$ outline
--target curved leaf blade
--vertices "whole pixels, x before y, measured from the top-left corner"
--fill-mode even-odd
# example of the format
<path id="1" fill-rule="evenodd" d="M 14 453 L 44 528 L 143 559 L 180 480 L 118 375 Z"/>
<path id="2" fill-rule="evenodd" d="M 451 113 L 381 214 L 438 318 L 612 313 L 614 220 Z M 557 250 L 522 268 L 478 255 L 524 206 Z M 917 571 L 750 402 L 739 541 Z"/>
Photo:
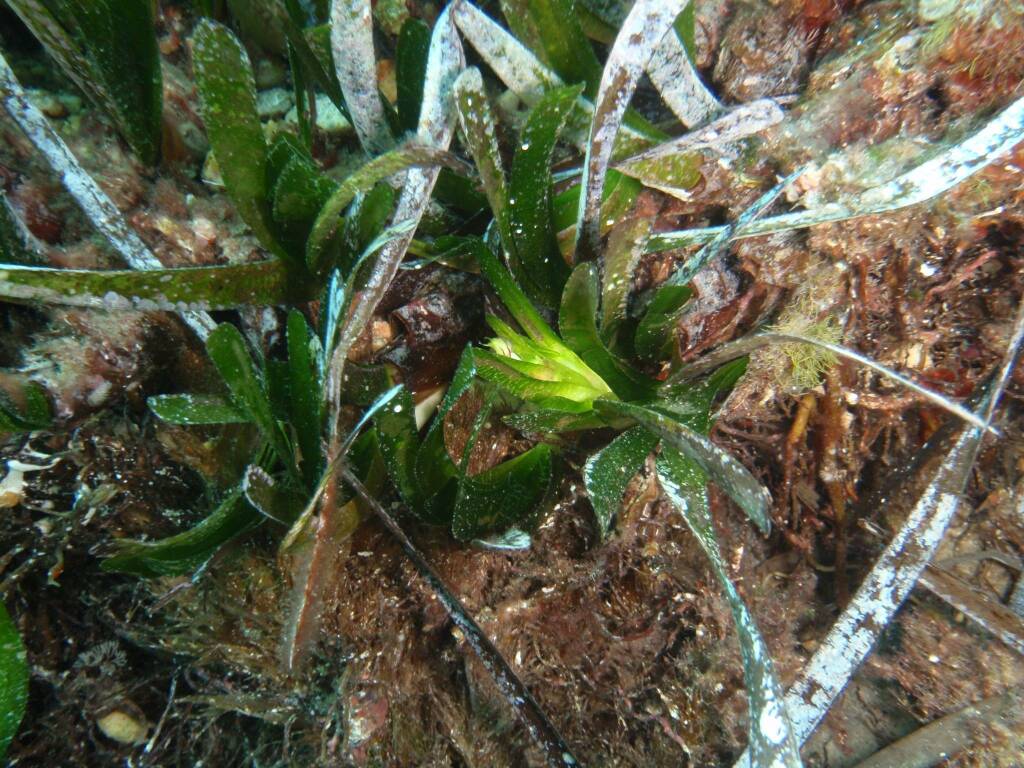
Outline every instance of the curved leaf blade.
<path id="1" fill-rule="evenodd" d="M 129 541 L 117 541 L 115 554 L 102 562 L 101 570 L 132 574 L 144 578 L 184 575 L 201 566 L 225 543 L 258 525 L 262 519 L 261 514 L 246 502 L 239 486 L 231 491 L 211 514 L 195 526 L 178 534 L 155 542 Z"/>
<path id="2" fill-rule="evenodd" d="M 779 765 L 796 768 L 802 765 L 796 740 L 783 702 L 782 689 L 775 677 L 771 658 L 754 620 L 731 580 L 721 554 L 711 517 L 705 477 L 698 464 L 670 446 L 664 446 L 656 461 L 658 478 L 663 490 L 680 512 L 706 555 L 714 573 L 727 597 L 739 639 L 745 682 L 749 698 L 749 743 L 755 766 Z"/>
<path id="3" fill-rule="evenodd" d="M 264 246 L 281 258 L 288 256 L 275 237 L 270 218 L 270 193 L 267 176 L 267 148 L 256 107 L 255 84 L 248 56 L 238 39 L 228 28 L 203 17 L 198 23 L 193 38 L 193 59 L 202 117 L 229 196 L 243 219 Z"/>
<path id="4" fill-rule="evenodd" d="M 5 605 L 0 602 L 0 758 L 3 758 L 24 716 L 28 695 L 29 670 L 26 651 L 16 626 L 8 613 Z"/>
<path id="5" fill-rule="evenodd" d="M 520 283 L 532 289 L 532 298 L 548 307 L 557 306 L 570 271 L 558 248 L 553 218 L 551 161 L 554 149 L 581 92 L 581 86 L 565 86 L 548 91 L 531 111 L 520 137 L 520 145 L 513 157 L 509 187 L 509 226 L 515 245 L 512 264 Z"/>
<path id="6" fill-rule="evenodd" d="M 647 457 L 657 445 L 659 439 L 643 426 L 636 426 L 616 437 L 611 443 L 587 459 L 583 472 L 583 479 L 593 508 L 601 539 L 607 538 L 612 531 L 615 518 L 620 509 L 627 486 L 642 467 Z"/>
<path id="7" fill-rule="evenodd" d="M 594 402 L 598 413 L 632 418 L 655 432 L 669 445 L 679 451 L 708 475 L 747 515 L 766 535 L 771 527 L 769 515 L 771 500 L 769 493 L 740 462 L 699 433 L 672 417 L 641 405 L 611 401 L 599 400 Z"/>
<path id="8" fill-rule="evenodd" d="M 663 286 L 656 291 L 637 327 L 634 337 L 634 350 L 639 357 L 651 360 L 666 355 L 668 347 L 672 339 L 672 333 L 676 327 L 681 310 L 692 295 L 692 289 L 685 285 Z"/>
<path id="9" fill-rule="evenodd" d="M 161 420 L 178 425 L 206 425 L 236 423 L 249 423 L 253 420 L 240 410 L 231 402 L 225 398 L 215 395 L 172 394 L 151 396 L 147 401 L 149 407 Z"/>
<path id="10" fill-rule="evenodd" d="M 453 513 L 452 531 L 460 541 L 467 541 L 499 528 L 506 527 L 522 523 L 547 492 L 551 477 L 551 449 L 543 444 L 538 444 L 526 452 L 478 475 L 463 478 Z"/>
<path id="11" fill-rule="evenodd" d="M 341 214 L 355 198 L 357 194 L 368 191 L 381 181 L 403 170 L 416 166 L 429 166 L 452 162 L 450 156 L 442 149 L 425 146 L 411 145 L 393 150 L 370 161 L 348 176 L 326 201 L 318 213 L 308 240 L 306 252 L 307 265 L 315 274 L 323 274 L 329 267 L 329 243 L 342 225 Z"/>

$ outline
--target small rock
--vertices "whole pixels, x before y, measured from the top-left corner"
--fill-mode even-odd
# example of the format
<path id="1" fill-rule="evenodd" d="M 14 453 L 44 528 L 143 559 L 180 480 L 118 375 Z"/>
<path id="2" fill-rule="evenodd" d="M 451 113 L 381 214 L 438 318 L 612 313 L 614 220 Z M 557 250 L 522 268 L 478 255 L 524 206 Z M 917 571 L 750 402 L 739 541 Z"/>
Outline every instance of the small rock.
<path id="1" fill-rule="evenodd" d="M 68 112 L 73 114 L 81 111 L 83 104 L 82 100 L 79 96 L 72 94 L 66 94 L 62 93 L 57 96 L 58 99 Z"/>
<path id="2" fill-rule="evenodd" d="M 324 133 L 333 136 L 339 136 L 351 133 L 353 129 L 351 124 L 348 120 L 326 95 L 317 93 L 316 102 L 316 127 Z M 285 118 L 286 122 L 296 124 L 298 123 L 297 109 L 293 106 Z"/>
<path id="3" fill-rule="evenodd" d="M 262 59 L 256 63 L 254 77 L 258 89 L 269 89 L 281 85 L 285 80 L 285 71 L 280 65 L 269 59 Z"/>
<path id="4" fill-rule="evenodd" d="M 257 110 L 260 118 L 267 118 L 278 117 L 285 114 L 292 107 L 292 97 L 288 90 L 280 87 L 276 87 L 269 90 L 261 91 L 257 94 Z"/>
<path id="5" fill-rule="evenodd" d="M 223 187 L 224 183 L 220 172 L 219 165 L 213 152 L 211 150 L 207 155 L 201 173 L 202 180 L 207 184 L 216 187 Z"/>
<path id="6" fill-rule="evenodd" d="M 149 728 L 148 724 L 123 711 L 115 710 L 103 716 L 97 720 L 97 725 L 102 733 L 109 738 L 122 744 L 140 744 L 145 741 Z"/>
<path id="7" fill-rule="evenodd" d="M 48 117 L 57 119 L 66 117 L 68 114 L 68 107 L 56 96 L 46 91 L 35 89 L 28 89 L 28 95 L 29 99 L 42 113 Z"/>

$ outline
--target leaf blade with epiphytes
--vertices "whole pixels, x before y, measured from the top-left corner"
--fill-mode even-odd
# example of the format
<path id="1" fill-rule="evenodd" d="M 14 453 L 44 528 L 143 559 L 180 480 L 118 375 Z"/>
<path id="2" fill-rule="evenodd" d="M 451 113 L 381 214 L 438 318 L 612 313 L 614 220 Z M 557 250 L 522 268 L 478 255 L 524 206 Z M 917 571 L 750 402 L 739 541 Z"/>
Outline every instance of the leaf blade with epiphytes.
<path id="1" fill-rule="evenodd" d="M 245 305 L 280 304 L 304 300 L 303 291 L 283 263 L 275 258 L 251 263 L 167 269 L 123 270 L 90 270 L 0 265 L 0 299 L 8 302 L 80 307 L 107 311 L 124 310 L 159 310 L 230 309 Z"/>
<path id="2" fill-rule="evenodd" d="M 567 86 L 548 91 L 532 110 L 521 133 L 519 147 L 513 156 L 509 185 L 509 228 L 515 241 L 515 249 L 511 256 L 513 269 L 517 269 L 520 283 L 528 288 L 532 287 L 533 299 L 549 307 L 556 307 L 570 271 L 558 248 L 553 219 L 551 159 L 558 139 L 581 91 L 580 86 Z"/>
<path id="3" fill-rule="evenodd" d="M 200 96 L 200 109 L 210 142 L 229 196 L 243 219 L 264 246 L 280 257 L 288 259 L 288 254 L 278 242 L 273 230 L 267 174 L 267 148 L 256 107 L 255 84 L 248 56 L 241 44 L 229 29 L 204 17 L 197 25 L 193 38 L 193 58 L 197 88 Z"/>
<path id="4" fill-rule="evenodd" d="M 603 539 L 609 536 L 613 528 L 614 520 L 620 509 L 626 489 L 658 442 L 658 438 L 643 426 L 636 426 L 620 434 L 608 445 L 587 459 L 583 472 L 584 483 L 594 511 L 599 533 Z"/>
<path id="5" fill-rule="evenodd" d="M 547 492 L 551 477 L 551 449 L 543 444 L 538 444 L 524 453 L 478 475 L 466 477 L 462 480 L 453 513 L 452 530 L 457 539 L 465 541 L 487 532 L 521 523 L 532 511 Z"/>
<path id="6" fill-rule="evenodd" d="M 408 145 L 391 151 L 368 162 L 348 176 L 337 188 L 322 206 L 313 225 L 306 248 L 306 260 L 309 267 L 315 274 L 321 274 L 330 267 L 328 245 L 342 223 L 341 214 L 360 192 L 367 192 L 379 182 L 396 173 L 414 166 L 439 165 L 450 161 L 450 156 L 443 150 L 426 146 Z"/>
<path id="7" fill-rule="evenodd" d="M 207 352 L 228 388 L 232 401 L 239 410 L 255 422 L 277 456 L 293 479 L 298 480 L 300 476 L 297 467 L 294 453 L 288 439 L 274 415 L 264 377 L 252 358 L 241 334 L 236 327 L 228 323 L 222 323 L 212 332 L 207 340 Z"/>
<path id="8" fill-rule="evenodd" d="M 703 550 L 728 600 L 737 631 L 750 709 L 748 734 L 755 766 L 783 765 L 789 768 L 800 768 L 799 752 L 783 701 L 783 691 L 775 676 L 770 655 L 753 618 L 734 585 L 723 560 L 711 516 L 705 476 L 698 464 L 669 445 L 664 445 L 655 462 L 658 479 L 662 489 L 681 514 Z"/>
<path id="9" fill-rule="evenodd" d="M 147 401 L 149 407 L 157 417 L 166 422 L 179 425 L 206 425 L 236 423 L 249 423 L 253 420 L 229 400 L 217 395 L 174 394 L 150 396 Z"/>
<path id="10" fill-rule="evenodd" d="M 29 669 L 27 655 L 16 625 L 8 613 L 5 605 L 0 602 L 0 760 L 6 755 L 7 749 L 17 730 L 24 716 L 28 697 Z"/>
<path id="11" fill-rule="evenodd" d="M 767 491 L 739 461 L 705 437 L 673 416 L 639 404 L 610 401 L 596 401 L 595 406 L 599 414 L 632 418 L 658 434 L 661 438 L 699 466 L 747 515 L 766 535 L 771 529 L 769 514 L 771 498 Z"/>

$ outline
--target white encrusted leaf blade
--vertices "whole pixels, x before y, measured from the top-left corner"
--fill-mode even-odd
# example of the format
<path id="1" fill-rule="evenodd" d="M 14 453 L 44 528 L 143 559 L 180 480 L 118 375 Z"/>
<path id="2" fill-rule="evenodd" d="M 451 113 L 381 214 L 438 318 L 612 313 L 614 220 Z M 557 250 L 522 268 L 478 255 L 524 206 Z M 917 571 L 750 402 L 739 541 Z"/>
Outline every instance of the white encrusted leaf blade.
<path id="1" fill-rule="evenodd" d="M 617 136 L 631 98 L 644 68 L 655 47 L 671 26 L 684 4 L 678 0 L 637 0 L 633 6 L 618 34 L 607 59 L 596 99 L 586 152 L 576 231 L 577 261 L 592 258 L 597 252 L 600 238 L 599 219 L 604 184 Z"/>
<path id="2" fill-rule="evenodd" d="M 721 111 L 724 107 L 701 80 L 686 50 L 675 29 L 670 28 L 663 36 L 647 64 L 646 69 L 651 81 L 659 92 L 666 104 L 686 127 L 701 126 Z"/>
<path id="3" fill-rule="evenodd" d="M 1024 98 L 1017 100 L 968 138 L 891 181 L 846 200 L 827 204 L 811 209 L 759 220 L 737 229 L 733 236 L 737 239 L 780 232 L 892 211 L 927 201 L 944 193 L 1010 151 L 1024 139 Z M 658 234 L 648 242 L 648 253 L 709 242 L 722 232 L 725 227 L 711 227 Z"/>
<path id="4" fill-rule="evenodd" d="M 371 154 L 388 150 L 393 144 L 377 84 L 377 74 L 373 38 L 373 23 L 370 0 L 331 0 L 331 47 L 337 75 L 354 128 L 364 149 Z"/>

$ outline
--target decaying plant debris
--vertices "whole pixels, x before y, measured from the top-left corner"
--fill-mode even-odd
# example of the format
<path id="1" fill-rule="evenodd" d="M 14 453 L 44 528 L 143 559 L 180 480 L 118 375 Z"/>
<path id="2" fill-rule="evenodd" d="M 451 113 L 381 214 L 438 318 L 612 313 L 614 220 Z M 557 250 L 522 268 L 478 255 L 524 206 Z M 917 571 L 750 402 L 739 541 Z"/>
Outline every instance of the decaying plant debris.
<path id="1" fill-rule="evenodd" d="M 498 4 L 245 0 L 175 4 L 111 0 L 88 11 L 58 0 L 12 0 L 0 12 L 0 313 L 2 319 L 0 533 L 0 740 L 12 765 L 370 765 L 1015 766 L 1024 752 L 1024 521 L 1020 347 L 1024 326 L 1024 15 L 1005 0 L 599 2 L 587 0 L 503 0 Z M 104 20 L 131 13 L 141 34 L 120 35 Z"/>

